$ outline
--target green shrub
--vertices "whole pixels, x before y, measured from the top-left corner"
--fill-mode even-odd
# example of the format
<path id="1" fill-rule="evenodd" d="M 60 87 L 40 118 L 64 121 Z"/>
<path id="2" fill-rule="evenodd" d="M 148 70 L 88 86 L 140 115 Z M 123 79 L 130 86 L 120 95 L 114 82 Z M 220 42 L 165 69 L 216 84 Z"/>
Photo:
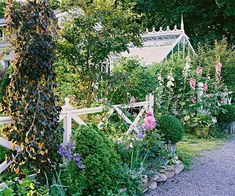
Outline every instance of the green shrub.
<path id="1" fill-rule="evenodd" d="M 65 173 L 66 184 L 70 187 L 68 189 L 71 194 L 82 195 L 106 195 L 112 193 L 118 193 L 119 188 L 123 188 L 123 186 L 128 186 L 124 171 L 121 171 L 121 161 L 111 141 L 106 138 L 103 132 L 100 131 L 97 127 L 93 126 L 83 126 L 78 129 L 74 135 L 74 141 L 77 143 L 75 151 L 82 157 L 82 162 L 85 166 L 86 169 L 80 170 L 73 161 L 68 166 L 67 171 L 63 172 Z"/>
<path id="2" fill-rule="evenodd" d="M 161 133 L 166 140 L 167 142 L 171 142 L 171 143 L 175 144 L 181 140 L 184 134 L 184 130 L 182 125 L 180 121 L 176 118 L 174 116 L 168 115 L 164 115 L 162 116 L 161 116 L 158 122 L 159 124 L 159 128 Z"/>
<path id="3" fill-rule="evenodd" d="M 144 100 L 147 94 L 153 92 L 156 88 L 156 84 L 157 84 L 155 75 L 151 68 L 147 68 L 142 66 L 140 62 L 138 60 L 134 59 L 123 58 L 123 59 L 119 61 L 117 65 L 114 66 L 113 70 L 113 74 L 109 81 L 110 83 L 110 91 L 108 95 L 108 99 L 113 103 L 125 103 L 129 101 L 131 97 L 135 97 L 137 101 L 141 101 Z M 105 83 L 105 88 L 104 88 L 107 92 L 107 83 Z"/>
<path id="4" fill-rule="evenodd" d="M 147 168 L 148 171 L 160 169 L 161 166 L 165 166 L 171 158 L 169 151 L 167 149 L 166 143 L 157 131 L 155 129 L 155 131 L 147 133 L 147 135 L 146 135 L 141 143 L 141 154 L 145 159 L 145 164 Z"/>
<path id="5" fill-rule="evenodd" d="M 19 184 L 19 181 L 10 182 L 6 182 L 7 186 L 8 186 L 6 189 L 2 190 L 0 188 L 0 196 L 6 196 L 23 195 L 49 195 L 49 190 L 43 185 L 36 181 L 29 178 L 29 176 L 26 176 L 26 178 L 23 178 Z"/>
<path id="6" fill-rule="evenodd" d="M 235 121 L 235 105 L 223 105 L 222 108 L 223 108 L 217 117 L 218 122 L 228 122 Z"/>

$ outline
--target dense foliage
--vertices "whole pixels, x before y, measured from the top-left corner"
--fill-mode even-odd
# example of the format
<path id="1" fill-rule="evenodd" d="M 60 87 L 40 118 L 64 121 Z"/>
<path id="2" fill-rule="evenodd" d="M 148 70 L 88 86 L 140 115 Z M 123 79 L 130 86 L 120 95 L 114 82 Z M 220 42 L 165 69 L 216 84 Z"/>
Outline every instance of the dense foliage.
<path id="1" fill-rule="evenodd" d="M 218 122 L 230 122 L 235 121 L 235 105 L 224 105 L 222 106 L 223 110 L 218 114 L 217 119 L 218 117 Z"/>
<path id="2" fill-rule="evenodd" d="M 11 168 L 18 174 L 22 174 L 22 164 L 30 167 L 38 173 L 38 178 L 42 181 L 45 177 L 44 171 L 50 175 L 58 163 L 56 157 L 56 152 L 59 144 L 58 137 L 62 133 L 58 128 L 58 123 L 60 108 L 56 106 L 56 98 L 53 91 L 56 86 L 55 81 L 55 74 L 53 65 L 55 45 L 53 39 L 55 35 L 55 24 L 56 20 L 53 12 L 45 1 L 30 1 L 23 4 L 18 8 L 14 8 L 11 0 L 9 0 L 7 11 L 9 36 L 13 35 L 11 42 L 15 49 L 15 59 L 13 65 L 14 74 L 12 74 L 10 83 L 6 91 L 6 95 L 3 99 L 3 106 L 4 114 L 10 116 L 15 122 L 9 126 L 9 124 L 3 128 L 3 133 L 6 138 L 14 143 L 12 147 L 12 153 L 8 155 L 8 160 L 14 160 Z M 19 145 L 22 149 L 18 151 L 18 155 L 14 157 L 15 145 Z"/>
<path id="3" fill-rule="evenodd" d="M 184 133 L 184 129 L 181 123 L 178 119 L 173 116 L 169 115 L 164 115 L 160 117 L 158 122 L 159 124 L 159 129 L 165 140 L 173 144 L 175 144 L 180 141 L 183 137 Z"/>
<path id="4" fill-rule="evenodd" d="M 107 82 L 110 86 L 110 88 L 108 89 L 104 87 L 105 88 L 101 88 L 108 93 L 108 99 L 113 103 L 125 103 L 129 102 L 130 99 L 131 101 L 131 97 L 134 97 L 136 101 L 141 101 L 145 100 L 146 95 L 152 92 L 153 92 L 157 85 L 156 78 L 153 71 L 150 69 L 142 66 L 138 60 L 132 59 L 127 59 L 125 58 L 121 60 L 114 66 L 112 74 Z"/>
<path id="5" fill-rule="evenodd" d="M 128 186 L 128 184 L 124 184 L 125 175 L 122 171 L 120 166 L 121 162 L 120 158 L 114 148 L 114 146 L 111 141 L 106 138 L 106 136 L 96 127 L 91 125 L 89 126 L 84 126 L 79 128 L 74 135 L 74 140 L 76 143 L 76 152 L 81 155 L 83 164 L 85 165 L 85 169 L 81 171 L 73 162 L 70 163 L 64 174 L 65 176 L 66 183 L 69 187 L 69 191 L 71 194 L 84 195 L 106 195 L 109 193 L 117 194 L 122 186 Z"/>
<path id="6" fill-rule="evenodd" d="M 59 89 L 68 89 L 67 84 L 69 87 L 71 95 L 75 95 L 77 102 L 81 105 L 90 106 L 93 99 L 97 99 L 100 83 L 104 80 L 107 75 L 106 66 L 104 65 L 109 63 L 109 55 L 128 50 L 128 44 L 131 42 L 137 45 L 140 45 L 140 38 L 138 24 L 135 22 L 136 16 L 132 14 L 129 10 L 123 10 L 120 5 L 115 5 L 114 1 L 102 2 L 104 1 L 95 1 L 92 3 L 78 1 L 77 3 L 82 9 L 80 14 L 74 13 L 70 15 L 75 16 L 63 24 L 64 27 L 61 33 L 61 38 L 58 44 L 59 45 L 58 56 L 58 71 Z M 69 73 L 69 77 L 64 77 L 64 72 Z"/>
<path id="7" fill-rule="evenodd" d="M 198 55 L 194 60 L 194 64 L 199 64 L 203 67 L 208 71 L 209 71 L 211 76 L 215 76 L 214 62 L 215 64 L 216 59 L 219 59 L 223 66 L 221 73 L 222 80 L 228 89 L 232 94 L 232 101 L 235 101 L 235 84 L 234 80 L 235 72 L 235 54 L 233 50 L 228 47 L 227 41 L 228 40 L 224 39 L 223 40 L 219 42 L 215 41 L 214 46 L 210 48 L 208 44 L 203 45 L 199 45 L 198 50 Z"/>
<path id="8" fill-rule="evenodd" d="M 194 0 L 182 0 L 178 1 L 154 0 L 145 1 L 141 0 L 126 0 L 126 2 L 130 2 L 135 6 L 133 6 L 135 11 L 140 14 L 143 13 L 142 22 L 144 28 L 149 28 L 151 29 L 154 25 L 157 29 L 161 26 L 166 28 L 168 25 L 173 27 L 176 24 L 180 25 L 180 20 L 182 13 L 184 17 L 185 27 L 187 34 L 191 39 L 193 43 L 196 47 L 198 42 L 204 43 L 208 40 L 212 45 L 215 39 L 220 40 L 225 36 L 227 37 L 230 45 L 234 45 L 235 35 L 234 37 L 235 27 L 234 23 L 235 17 L 235 4 L 233 0 L 206 0 L 202 1 Z"/>

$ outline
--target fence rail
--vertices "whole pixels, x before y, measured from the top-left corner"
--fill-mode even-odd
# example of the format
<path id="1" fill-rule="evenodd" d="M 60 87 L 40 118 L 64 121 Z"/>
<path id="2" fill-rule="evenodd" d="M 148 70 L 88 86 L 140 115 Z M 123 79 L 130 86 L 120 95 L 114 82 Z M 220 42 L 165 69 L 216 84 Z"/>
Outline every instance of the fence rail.
<path id="1" fill-rule="evenodd" d="M 110 108 L 112 110 L 111 114 L 112 113 L 116 112 L 124 121 L 130 125 L 128 130 L 134 130 L 137 132 L 139 131 L 136 125 L 137 125 L 142 116 L 143 116 L 144 112 L 152 112 L 153 114 L 154 98 L 153 96 L 154 95 L 150 94 L 146 96 L 146 100 L 142 102 L 139 102 L 127 104 L 112 105 Z M 64 130 L 63 137 L 63 145 L 69 144 L 68 143 L 71 137 L 72 131 L 72 120 L 73 120 L 80 125 L 86 125 L 86 124 L 82 119 L 80 116 L 83 115 L 99 113 L 105 110 L 107 107 L 103 106 L 99 107 L 89 108 L 76 109 L 72 106 L 71 106 L 69 102 L 70 100 L 67 98 L 65 98 L 65 105 L 62 106 L 62 110 L 61 112 L 59 121 L 63 121 L 63 126 Z M 123 109 L 134 108 L 139 108 L 142 107 L 139 111 L 138 115 L 136 117 L 133 121 L 128 118 L 123 111 Z M 0 146 L 12 150 L 14 145 L 14 147 L 15 151 L 20 151 L 21 149 L 20 147 L 5 139 L 1 137 L 0 138 Z M 1 116 L 0 119 L 0 124 L 5 124 L 14 123 L 14 122 L 10 117 L 6 116 Z M 1 164 L 0 165 L 0 174 L 7 169 L 12 162 L 11 161 L 7 162 L 6 161 Z"/>

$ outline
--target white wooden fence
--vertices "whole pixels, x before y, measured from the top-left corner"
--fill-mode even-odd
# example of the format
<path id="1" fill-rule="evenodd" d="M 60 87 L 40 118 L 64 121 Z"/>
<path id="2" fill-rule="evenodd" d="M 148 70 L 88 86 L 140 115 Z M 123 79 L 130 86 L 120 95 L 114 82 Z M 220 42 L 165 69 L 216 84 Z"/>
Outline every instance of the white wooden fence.
<path id="1" fill-rule="evenodd" d="M 153 96 L 154 95 L 150 94 L 146 96 L 146 100 L 142 102 L 131 103 L 127 104 L 123 104 L 115 105 L 111 106 L 111 114 L 115 112 L 127 123 L 129 124 L 129 129 L 127 130 L 134 130 L 137 132 L 139 131 L 137 126 L 136 126 L 141 118 L 144 114 L 146 112 L 152 112 L 153 114 L 154 98 Z M 65 105 L 62 106 L 62 111 L 60 115 L 60 121 L 63 121 L 64 132 L 63 135 L 63 145 L 66 145 L 69 141 L 71 137 L 72 131 L 72 119 L 80 125 L 86 125 L 86 123 L 82 120 L 80 116 L 82 115 L 98 113 L 102 112 L 106 108 L 105 106 L 90 108 L 76 109 L 71 106 L 69 102 L 69 98 L 65 98 Z M 132 121 L 127 117 L 123 111 L 123 109 L 127 109 L 129 108 L 141 108 L 138 114 L 134 120 L 135 121 Z M 0 137 L 0 146 L 4 146 L 3 147 L 11 150 L 13 149 L 19 152 L 21 149 L 20 147 L 5 139 Z M 11 118 L 6 116 L 2 116 L 1 118 L 0 116 L 0 124 L 5 124 L 14 123 Z M 9 167 L 9 166 L 12 162 L 11 161 L 7 162 L 6 161 L 1 164 L 0 165 L 0 174 Z"/>

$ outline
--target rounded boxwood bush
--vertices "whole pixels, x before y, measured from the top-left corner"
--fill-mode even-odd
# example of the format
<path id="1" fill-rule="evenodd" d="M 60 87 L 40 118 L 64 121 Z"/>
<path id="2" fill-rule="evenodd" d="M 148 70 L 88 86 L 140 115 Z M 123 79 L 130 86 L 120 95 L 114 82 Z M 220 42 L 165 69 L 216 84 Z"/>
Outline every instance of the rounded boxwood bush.
<path id="1" fill-rule="evenodd" d="M 70 162 L 65 172 L 65 179 L 68 186 L 69 193 L 73 195 L 105 195 L 117 193 L 120 187 L 119 187 L 123 178 L 120 166 L 121 166 L 121 162 L 119 157 L 112 142 L 105 136 L 103 132 L 99 130 L 96 126 L 90 125 L 88 126 L 81 126 L 75 133 L 73 138 L 76 143 L 75 151 L 81 156 L 81 161 L 85 166 L 84 170 L 79 169 L 75 163 L 76 162 Z"/>
<path id="2" fill-rule="evenodd" d="M 230 122 L 235 121 L 235 105 L 224 105 L 223 104 L 222 109 L 218 116 L 217 117 L 218 122 Z"/>
<path id="3" fill-rule="evenodd" d="M 169 143 L 175 144 L 181 140 L 184 134 L 184 130 L 182 125 L 180 121 L 176 118 L 174 116 L 168 115 L 164 115 L 162 116 L 161 116 L 158 122 L 159 123 L 159 127 L 160 131 L 164 138 Z"/>

